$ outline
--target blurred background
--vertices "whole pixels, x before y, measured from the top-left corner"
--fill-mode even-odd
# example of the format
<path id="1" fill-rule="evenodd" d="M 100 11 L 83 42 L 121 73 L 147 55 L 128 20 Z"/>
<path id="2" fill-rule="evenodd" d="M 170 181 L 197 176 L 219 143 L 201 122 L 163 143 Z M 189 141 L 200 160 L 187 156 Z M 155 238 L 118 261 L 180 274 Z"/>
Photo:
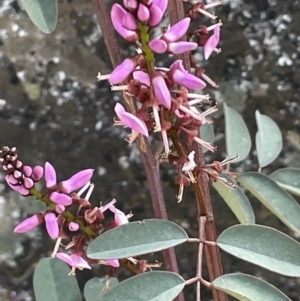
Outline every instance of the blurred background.
<path id="1" fill-rule="evenodd" d="M 108 82 L 97 82 L 96 77 L 100 70 L 104 75 L 112 70 L 102 35 L 92 8 L 91 1 L 75 0 L 59 0 L 59 17 L 57 29 L 50 35 L 43 34 L 32 24 L 19 2 L 14 0 L 2 0 L 0 4 L 0 145 L 16 146 L 22 161 L 26 164 L 44 164 L 47 160 L 56 167 L 60 181 L 66 179 L 79 170 L 87 168 L 96 168 L 93 180 L 95 189 L 91 199 L 94 205 L 116 198 L 118 208 L 126 212 L 133 211 L 135 220 L 154 216 L 144 171 L 135 145 L 129 146 L 124 139 L 128 133 L 126 129 L 113 126 L 114 106 L 117 101 L 121 101 L 120 95 L 111 92 Z M 225 157 L 222 103 L 226 103 L 242 113 L 253 138 L 256 132 L 254 113 L 258 110 L 274 119 L 279 125 L 284 137 L 284 147 L 277 161 L 262 171 L 268 174 L 277 168 L 288 166 L 300 167 L 300 63 L 300 0 L 224 0 L 222 5 L 216 9 L 216 13 L 223 22 L 220 46 L 223 50 L 219 55 L 213 54 L 208 62 L 204 61 L 201 48 L 195 56 L 202 62 L 207 74 L 219 84 L 219 89 L 208 88 L 204 93 L 210 93 L 213 100 L 219 104 L 220 110 L 215 119 L 215 143 L 218 147 L 217 155 L 206 154 L 206 162 Z M 23 198 L 9 189 L 4 181 L 4 174 L 0 174 L 0 300 L 34 300 L 32 285 L 33 268 L 42 257 L 50 255 L 54 244 L 41 227 L 23 235 L 13 233 L 13 228 L 27 216 L 43 209 L 43 205 L 34 199 Z M 176 196 L 179 187 L 174 185 L 175 170 L 167 166 L 162 166 L 161 173 L 170 219 L 184 227 L 191 237 L 197 236 L 196 205 L 192 189 L 186 189 L 182 203 L 177 204 Z M 221 254 L 225 273 L 240 271 L 261 277 L 282 290 L 293 300 L 300 300 L 300 279 L 286 278 L 240 261 L 226 254 Z M 195 275 L 196 245 L 176 247 L 182 277 L 187 279 Z M 238 221 L 213 189 L 212 196 L 218 233 Z M 272 226 L 299 239 L 255 199 L 250 197 L 258 223 Z M 246 161 L 234 167 L 237 171 L 258 170 L 257 159 L 254 147 Z M 98 267 L 92 272 L 77 272 L 81 288 L 85 281 L 94 275 L 98 276 L 106 272 L 106 267 Z M 195 288 L 190 286 L 185 289 L 186 301 L 195 300 Z M 134 48 L 123 42 L 121 52 L 127 55 L 134 55 Z M 203 290 L 203 301 L 211 300 L 210 292 Z M 210 26 L 211 21 L 204 18 L 203 23 Z"/>

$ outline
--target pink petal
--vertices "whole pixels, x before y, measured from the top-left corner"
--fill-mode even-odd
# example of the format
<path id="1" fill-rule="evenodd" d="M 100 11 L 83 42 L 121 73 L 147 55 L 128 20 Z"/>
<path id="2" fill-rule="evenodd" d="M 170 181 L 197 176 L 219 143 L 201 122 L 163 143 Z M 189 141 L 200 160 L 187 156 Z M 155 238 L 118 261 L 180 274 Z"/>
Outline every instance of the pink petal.
<path id="1" fill-rule="evenodd" d="M 118 117 L 122 122 L 124 125 L 147 137 L 148 137 L 148 130 L 146 125 L 145 122 L 140 119 L 132 114 L 129 113 L 125 111 L 124 107 L 120 104 L 118 102 L 115 106 L 115 111 Z"/>
<path id="2" fill-rule="evenodd" d="M 28 196 L 30 193 L 29 194 L 29 189 L 26 188 L 22 185 L 14 185 L 10 183 L 8 179 L 8 178 L 13 175 L 7 175 L 5 178 L 7 183 L 11 188 L 19 193 L 24 196 Z"/>
<path id="3" fill-rule="evenodd" d="M 123 20 L 127 13 L 122 7 L 122 6 L 118 4 L 114 4 L 112 7 L 111 14 L 111 19 L 114 27 L 119 34 L 124 38 L 129 40 L 134 41 L 138 38 L 137 34 L 135 31 L 126 29 L 123 25 Z"/>
<path id="4" fill-rule="evenodd" d="M 168 0 L 153 0 L 152 3 L 151 7 L 152 6 L 156 6 L 160 8 L 159 9 L 163 12 L 161 13 L 164 14 L 166 10 L 168 4 Z"/>
<path id="5" fill-rule="evenodd" d="M 93 174 L 94 170 L 95 169 L 87 169 L 79 172 L 74 175 L 68 180 L 61 182 L 61 187 L 63 188 L 64 192 L 68 193 L 68 194 L 84 186 L 91 178 Z"/>
<path id="6" fill-rule="evenodd" d="M 61 205 L 56 205 L 55 210 L 58 214 L 60 214 L 65 211 L 65 206 Z"/>
<path id="7" fill-rule="evenodd" d="M 56 172 L 53 166 L 48 162 L 46 162 L 45 165 L 45 173 L 46 187 L 49 189 L 54 188 L 56 185 L 57 180 L 56 177 Z"/>
<path id="8" fill-rule="evenodd" d="M 153 51 L 157 53 L 165 53 L 168 47 L 168 45 L 164 40 L 160 39 L 152 39 L 148 44 L 149 48 Z"/>
<path id="9" fill-rule="evenodd" d="M 153 5 L 153 3 L 150 8 L 150 12 L 149 25 L 152 27 L 156 27 L 161 21 L 163 17 L 164 13 L 157 5 Z M 161 2 L 163 2 L 162 0 Z"/>
<path id="10" fill-rule="evenodd" d="M 68 265 L 73 266 L 73 262 L 71 257 L 67 254 L 62 252 L 58 252 L 56 255 L 56 257 L 67 263 Z"/>
<path id="11" fill-rule="evenodd" d="M 59 205 L 68 206 L 72 204 L 72 198 L 67 195 L 63 193 L 55 192 L 53 192 L 50 196 L 50 200 L 54 202 Z"/>
<path id="12" fill-rule="evenodd" d="M 125 7 L 129 9 L 129 10 L 133 10 L 137 9 L 138 5 L 138 2 L 135 0 L 124 0 L 123 2 Z"/>
<path id="13" fill-rule="evenodd" d="M 164 106 L 168 109 L 170 109 L 171 105 L 171 95 L 169 90 L 167 86 L 163 77 L 159 75 L 157 75 L 152 78 L 152 82 L 154 90 L 155 95 L 159 103 Z"/>
<path id="14" fill-rule="evenodd" d="M 46 226 L 47 231 L 49 235 L 52 239 L 56 239 L 58 237 L 59 233 L 59 229 L 56 216 L 54 213 L 48 213 L 43 217 L 45 218 Z"/>
<path id="15" fill-rule="evenodd" d="M 197 77 L 191 74 L 183 72 L 179 70 L 175 70 L 173 74 L 173 78 L 175 82 L 187 88 L 192 89 L 202 89 L 206 87 L 206 83 Z"/>
<path id="16" fill-rule="evenodd" d="M 10 175 L 8 175 L 5 177 L 8 184 L 15 185 L 19 184 L 19 180 L 15 178 L 11 173 Z"/>
<path id="17" fill-rule="evenodd" d="M 175 24 L 163 34 L 164 39 L 165 39 L 169 42 L 174 42 L 181 38 L 187 31 L 188 28 L 190 23 L 190 19 L 191 18 L 187 17 Z"/>
<path id="18" fill-rule="evenodd" d="M 120 266 L 119 260 L 117 259 L 110 259 L 106 261 L 108 262 L 107 263 L 113 267 L 117 267 L 116 268 Z"/>
<path id="19" fill-rule="evenodd" d="M 123 19 L 122 23 L 124 27 L 130 30 L 136 30 L 137 28 L 137 24 L 135 19 L 131 13 L 126 13 L 126 14 Z"/>
<path id="20" fill-rule="evenodd" d="M 113 205 L 109 205 L 108 209 L 112 212 L 114 213 L 114 219 L 117 225 L 119 226 L 125 224 L 129 223 L 128 222 L 128 220 L 126 216 L 122 211 L 118 209 Z"/>
<path id="21" fill-rule="evenodd" d="M 32 175 L 32 179 L 36 182 L 37 182 L 42 178 L 44 169 L 43 168 L 43 167 L 38 165 L 34 167 L 33 170 Z"/>
<path id="22" fill-rule="evenodd" d="M 150 86 L 150 80 L 149 76 L 146 72 L 142 71 L 141 71 L 137 70 L 139 71 L 134 71 L 133 73 L 133 77 L 134 79 L 139 81 L 142 84 L 148 87 Z"/>
<path id="23" fill-rule="evenodd" d="M 116 84 L 121 82 L 129 76 L 131 72 L 135 69 L 136 65 L 136 63 L 134 60 L 130 59 L 125 59 L 121 64 L 116 67 L 110 75 L 109 80 L 110 83 L 112 84 Z"/>
<path id="24" fill-rule="evenodd" d="M 74 222 L 70 222 L 68 227 L 70 231 L 77 231 L 79 228 L 79 224 Z"/>
<path id="25" fill-rule="evenodd" d="M 137 18 L 138 16 L 139 21 L 143 22 L 147 22 L 150 16 L 150 13 L 148 7 L 141 3 L 140 2 L 137 13 Z"/>
<path id="26" fill-rule="evenodd" d="M 196 49 L 198 46 L 198 44 L 193 42 L 189 42 L 181 41 L 179 42 L 173 42 L 168 44 L 168 51 L 174 54 L 182 54 L 182 53 L 190 51 Z"/>
<path id="27" fill-rule="evenodd" d="M 86 268 L 87 269 L 91 269 L 90 265 L 87 262 L 87 261 L 82 258 L 83 257 L 76 254 L 73 254 L 70 256 L 72 260 L 72 266 L 73 266 L 80 269 Z"/>
<path id="28" fill-rule="evenodd" d="M 220 26 L 216 26 L 214 30 L 214 31 L 213 35 L 210 36 L 207 41 L 205 45 L 204 46 L 204 56 L 206 60 L 207 60 L 217 46 L 219 42 L 220 38 Z"/>
<path id="29" fill-rule="evenodd" d="M 40 225 L 43 219 L 42 220 L 41 214 L 36 214 L 32 216 L 31 217 L 26 219 L 17 226 L 15 227 L 14 232 L 19 233 L 24 233 L 30 231 L 39 225 Z"/>
<path id="30" fill-rule="evenodd" d="M 23 182 L 24 187 L 27 189 L 31 189 L 34 185 L 34 181 L 30 178 L 24 177 Z"/>
<path id="31" fill-rule="evenodd" d="M 26 177 L 30 177 L 32 174 L 32 167 L 30 166 L 24 166 L 23 168 L 23 172 Z"/>

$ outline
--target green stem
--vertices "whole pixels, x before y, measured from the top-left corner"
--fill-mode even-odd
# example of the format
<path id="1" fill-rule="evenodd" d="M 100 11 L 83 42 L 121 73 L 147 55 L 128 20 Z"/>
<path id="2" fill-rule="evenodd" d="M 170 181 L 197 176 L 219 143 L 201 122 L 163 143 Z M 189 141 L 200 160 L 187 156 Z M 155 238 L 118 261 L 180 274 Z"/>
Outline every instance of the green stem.
<path id="1" fill-rule="evenodd" d="M 142 47 L 143 53 L 144 51 L 146 61 L 147 63 L 147 67 L 149 75 L 150 75 L 153 73 L 155 60 L 153 51 L 149 48 L 148 44 L 150 39 L 149 30 L 149 28 L 145 25 L 139 22 L 138 25 L 138 27 L 140 31 L 140 36 Z"/>
<path id="2" fill-rule="evenodd" d="M 91 230 L 88 226 L 84 225 L 83 221 L 79 219 L 70 212 L 68 211 L 64 211 L 61 215 L 67 220 L 70 222 L 75 222 L 78 224 L 79 224 L 81 230 L 86 233 L 86 235 L 90 237 L 94 237 L 99 236 L 95 232 Z M 55 210 L 57 204 L 51 201 L 47 195 L 43 194 L 34 187 L 30 189 L 30 191 L 31 195 L 35 196 L 37 199 L 45 203 L 50 209 Z"/>

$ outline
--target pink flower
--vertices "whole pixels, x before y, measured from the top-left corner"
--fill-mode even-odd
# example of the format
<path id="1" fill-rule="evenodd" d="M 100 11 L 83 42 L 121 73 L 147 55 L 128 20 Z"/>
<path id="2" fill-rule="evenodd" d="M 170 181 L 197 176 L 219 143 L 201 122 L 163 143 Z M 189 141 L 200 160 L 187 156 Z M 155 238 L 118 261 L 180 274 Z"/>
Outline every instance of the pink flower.
<path id="1" fill-rule="evenodd" d="M 129 41 L 134 42 L 138 39 L 138 37 L 137 33 L 133 30 L 127 29 L 124 25 L 123 20 L 128 20 L 128 16 L 126 15 L 131 14 L 125 10 L 124 10 L 122 6 L 118 4 L 114 4 L 112 7 L 111 14 L 111 18 L 113 25 L 116 30 L 121 36 Z"/>
<path id="2" fill-rule="evenodd" d="M 212 53 L 216 48 L 219 42 L 220 38 L 220 25 L 219 25 L 214 28 L 214 31 L 213 35 L 211 35 L 204 46 L 204 56 L 206 60 L 209 58 Z"/>
<path id="3" fill-rule="evenodd" d="M 87 262 L 87 261 L 82 258 L 82 256 L 75 254 L 69 255 L 62 252 L 60 252 L 56 254 L 56 257 L 62 260 L 72 267 L 72 269 L 69 275 L 75 275 L 75 271 L 77 267 L 79 269 L 81 270 L 85 268 L 87 269 L 91 269 L 90 265 Z"/>
<path id="4" fill-rule="evenodd" d="M 64 193 L 56 192 L 51 194 L 51 200 L 61 205 L 70 205 L 70 197 L 65 195 L 68 194 L 84 186 L 91 178 L 93 174 L 94 169 L 87 169 L 79 172 L 74 175 L 69 179 L 61 182 L 61 188 Z M 56 188 L 57 184 L 56 172 L 53 166 L 48 162 L 46 162 L 45 167 L 45 172 L 46 186 L 48 189 L 52 189 Z"/>
<path id="5" fill-rule="evenodd" d="M 66 194 L 57 192 L 52 192 L 50 196 L 50 200 L 54 202 L 59 205 L 68 206 L 72 204 L 72 198 Z"/>
<path id="6" fill-rule="evenodd" d="M 79 228 L 80 227 L 78 223 L 72 222 L 70 222 L 68 227 L 70 231 L 77 231 Z"/>
<path id="7" fill-rule="evenodd" d="M 164 106 L 168 109 L 170 109 L 171 105 L 171 95 L 169 90 L 164 79 L 160 74 L 159 72 L 156 72 L 152 78 L 152 83 L 155 95 L 159 103 Z"/>
<path id="8" fill-rule="evenodd" d="M 136 138 L 138 133 L 148 137 L 148 130 L 146 125 L 145 122 L 140 119 L 134 115 L 129 113 L 125 111 L 125 109 L 121 104 L 117 103 L 115 106 L 115 111 L 120 121 L 115 121 L 116 126 L 117 125 L 123 125 L 128 127 L 132 129 L 134 138 L 132 136 L 129 142 L 133 142 L 135 138 Z"/>
<path id="9" fill-rule="evenodd" d="M 167 41 L 168 42 L 174 42 L 180 39 L 186 32 L 190 24 L 190 19 L 191 18 L 187 17 L 175 24 L 170 28 L 163 34 L 163 39 Z"/>
<path id="10" fill-rule="evenodd" d="M 113 267 L 117 268 L 121 265 L 120 264 L 118 259 L 111 259 L 107 260 L 107 263 Z"/>
<path id="11" fill-rule="evenodd" d="M 142 84 L 148 87 L 150 86 L 150 79 L 149 75 L 145 72 L 143 71 L 137 70 L 133 72 L 133 77 L 136 81 L 137 80 Z"/>
<path id="12" fill-rule="evenodd" d="M 49 212 L 44 215 L 46 226 L 47 231 L 49 235 L 52 239 L 54 239 L 58 238 L 59 233 L 59 229 L 57 219 L 55 214 L 51 212 Z"/>
<path id="13" fill-rule="evenodd" d="M 160 39 L 154 38 L 156 39 L 152 39 L 148 44 L 149 48 L 153 51 L 157 53 L 165 53 L 168 48 L 168 46 L 167 42 L 161 39 Z"/>
<path id="14" fill-rule="evenodd" d="M 32 230 L 43 222 L 43 218 L 42 214 L 38 213 L 26 219 L 17 226 L 15 227 L 14 232 L 19 233 L 25 233 Z"/>
<path id="15" fill-rule="evenodd" d="M 33 168 L 31 178 L 36 182 L 37 182 L 42 178 L 44 170 L 42 166 L 36 165 L 38 166 L 36 166 Z"/>
<path id="16" fill-rule="evenodd" d="M 138 11 L 137 12 L 137 16 L 139 20 L 140 21 L 144 23 L 145 23 L 149 20 L 150 16 L 150 12 L 147 6 L 141 3 L 139 3 Z"/>
<path id="17" fill-rule="evenodd" d="M 95 169 L 87 169 L 79 172 L 74 175 L 69 179 L 61 182 L 61 187 L 64 192 L 68 194 L 84 186 L 91 178 L 93 174 L 94 170 Z"/>
<path id="18" fill-rule="evenodd" d="M 171 73 L 170 73 L 174 81 L 179 84 L 187 88 L 192 89 L 202 89 L 206 86 L 205 82 L 200 79 L 197 77 L 187 72 L 184 68 L 182 64 L 182 60 L 177 60 L 172 64 L 170 68 Z"/>
<path id="19" fill-rule="evenodd" d="M 18 185 L 18 180 L 15 179 L 13 175 L 7 175 L 5 178 L 7 183 L 11 188 L 19 193 L 24 196 L 28 196 L 30 193 L 29 194 L 29 189 L 24 186 L 25 185 L 19 184 Z M 13 183 L 17 182 L 16 183 L 16 184 Z"/>
<path id="20" fill-rule="evenodd" d="M 180 42 L 173 42 L 168 44 L 168 51 L 174 54 L 182 54 L 182 53 L 190 51 L 196 49 L 198 46 L 198 44 L 193 42 L 178 41 Z"/>
<path id="21" fill-rule="evenodd" d="M 136 62 L 134 60 L 127 58 L 121 64 L 116 67 L 110 75 L 109 78 L 109 82 L 112 84 L 116 84 L 121 82 L 129 76 L 131 72 L 135 69 L 136 66 Z"/>

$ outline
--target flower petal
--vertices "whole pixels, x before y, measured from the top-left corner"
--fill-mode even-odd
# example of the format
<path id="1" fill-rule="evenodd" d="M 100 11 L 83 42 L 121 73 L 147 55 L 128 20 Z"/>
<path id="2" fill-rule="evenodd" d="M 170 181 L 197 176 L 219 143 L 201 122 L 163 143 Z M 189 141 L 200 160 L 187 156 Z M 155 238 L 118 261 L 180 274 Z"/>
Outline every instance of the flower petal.
<path id="1" fill-rule="evenodd" d="M 46 187 L 49 189 L 54 188 L 56 185 L 57 180 L 56 176 L 56 172 L 53 166 L 48 162 L 46 162 L 45 165 L 45 173 Z"/>
<path id="2" fill-rule="evenodd" d="M 163 17 L 164 13 L 159 7 L 159 6 L 152 4 L 150 8 L 150 12 L 149 25 L 152 27 L 154 27 L 158 25 L 161 21 Z M 162 2 L 166 2 L 164 1 L 159 1 Z"/>
<path id="3" fill-rule="evenodd" d="M 214 31 L 213 35 L 210 36 L 204 46 L 204 56 L 206 60 L 207 60 L 217 46 L 219 42 L 220 38 L 220 26 L 216 26 L 214 30 Z"/>
<path id="4" fill-rule="evenodd" d="M 68 194 L 84 186 L 91 178 L 93 174 L 94 170 L 95 169 L 87 169 L 79 172 L 74 175 L 68 180 L 61 182 L 61 186 L 64 192 L 68 193 Z"/>
<path id="5" fill-rule="evenodd" d="M 117 259 L 110 259 L 106 261 L 108 262 L 107 263 L 113 267 L 117 267 L 116 268 L 120 266 L 119 260 Z"/>
<path id="6" fill-rule="evenodd" d="M 37 182 L 42 178 L 44 170 L 42 166 L 37 165 L 37 167 L 36 165 L 33 169 L 32 176 L 31 176 L 34 181 Z"/>
<path id="7" fill-rule="evenodd" d="M 70 256 L 72 260 L 72 266 L 73 266 L 80 269 L 86 268 L 87 269 L 91 269 L 90 265 L 87 262 L 87 261 L 82 258 L 83 257 L 76 254 L 73 254 Z"/>
<path id="8" fill-rule="evenodd" d="M 206 87 L 206 83 L 197 77 L 189 73 L 183 72 L 179 70 L 175 70 L 173 74 L 173 78 L 175 82 L 187 88 L 192 89 L 202 89 Z"/>
<path id="9" fill-rule="evenodd" d="M 50 195 L 50 200 L 54 202 L 59 205 L 68 206 L 72 204 L 72 198 L 64 193 L 54 192 Z"/>
<path id="10" fill-rule="evenodd" d="M 149 45 L 149 48 L 153 51 L 157 53 L 165 53 L 168 47 L 168 45 L 164 40 L 160 39 L 154 39 L 150 41 L 148 45 Z"/>
<path id="11" fill-rule="evenodd" d="M 138 70 L 133 72 L 133 77 L 134 79 L 139 81 L 142 84 L 149 87 L 150 85 L 150 80 L 149 76 L 146 72 Z"/>
<path id="12" fill-rule="evenodd" d="M 188 17 L 187 17 L 175 24 L 170 28 L 163 34 L 164 39 L 168 41 L 169 42 L 174 42 L 178 40 L 186 33 L 188 28 L 190 24 L 190 20 L 192 20 Z"/>
<path id="13" fill-rule="evenodd" d="M 155 95 L 159 103 L 164 106 L 168 109 L 170 109 L 171 105 L 171 95 L 169 90 L 163 77 L 159 75 L 157 75 L 152 78 L 152 82 Z"/>
<path id="14" fill-rule="evenodd" d="M 73 262 L 71 257 L 67 254 L 62 252 L 58 252 L 56 255 L 56 257 L 67 263 L 68 265 L 73 266 Z"/>
<path id="15" fill-rule="evenodd" d="M 56 239 L 58 237 L 59 233 L 59 229 L 56 216 L 55 214 L 50 212 L 51 213 L 46 213 L 44 217 L 45 218 L 46 228 L 49 235 L 52 239 Z"/>
<path id="16" fill-rule="evenodd" d="M 196 49 L 198 46 L 198 44 L 193 42 L 189 42 L 181 41 L 179 42 L 173 42 L 168 44 L 168 51 L 174 54 L 182 54 L 182 53 L 190 51 Z"/>
<path id="17" fill-rule="evenodd" d="M 15 227 L 14 232 L 19 233 L 24 233 L 29 231 L 33 229 L 39 225 L 40 225 L 43 219 L 42 220 L 41 214 L 36 214 L 32 216 L 31 217 L 26 219 L 17 226 Z"/>
<path id="18" fill-rule="evenodd" d="M 147 137 L 148 137 L 148 130 L 146 125 L 145 122 L 140 119 L 134 115 L 127 112 L 126 112 L 124 108 L 121 104 L 117 103 L 115 106 L 115 111 L 118 117 L 122 122 L 124 125 Z"/>
<path id="19" fill-rule="evenodd" d="M 121 82 L 129 76 L 131 72 L 135 69 L 136 65 L 136 63 L 134 60 L 127 58 L 121 64 L 116 67 L 110 75 L 109 80 L 110 83 L 112 84 L 116 84 Z"/>

